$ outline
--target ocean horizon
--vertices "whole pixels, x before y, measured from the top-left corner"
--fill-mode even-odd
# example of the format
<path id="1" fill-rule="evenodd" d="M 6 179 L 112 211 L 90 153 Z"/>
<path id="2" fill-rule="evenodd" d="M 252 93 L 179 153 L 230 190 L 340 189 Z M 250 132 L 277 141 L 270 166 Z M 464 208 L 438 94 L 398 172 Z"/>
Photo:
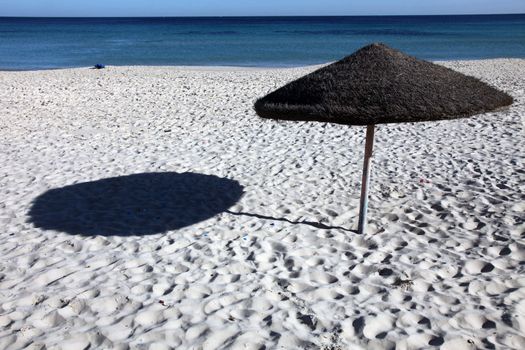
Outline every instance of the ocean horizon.
<path id="1" fill-rule="evenodd" d="M 186 66 L 290 67 L 319 64 L 339 59 L 372 42 L 382 42 L 420 58 L 431 60 L 446 60 L 504 58 L 525 58 L 525 14 L 509 14 L 505 15 L 442 15 L 420 16 L 350 16 L 312 17 L 308 16 L 256 17 L 83 17 L 66 18 L 56 17 L 0 17 L 0 70 L 24 70 L 85 67 L 99 63 L 107 65 Z"/>

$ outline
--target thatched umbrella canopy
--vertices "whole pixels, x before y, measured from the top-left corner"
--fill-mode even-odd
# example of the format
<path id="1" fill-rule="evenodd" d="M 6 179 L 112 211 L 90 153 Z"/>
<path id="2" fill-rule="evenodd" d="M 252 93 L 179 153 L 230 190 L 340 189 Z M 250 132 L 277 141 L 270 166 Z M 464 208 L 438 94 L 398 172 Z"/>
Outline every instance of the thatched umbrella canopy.
<path id="1" fill-rule="evenodd" d="M 367 125 L 367 132 L 359 225 L 358 232 L 363 233 L 366 221 L 367 197 L 369 175 L 369 166 L 373 143 L 374 125 L 384 123 L 416 122 L 460 118 L 487 112 L 512 104 L 512 97 L 477 79 L 433 63 L 417 59 L 382 44 L 372 44 L 339 61 L 324 67 L 296 80 L 257 100 L 254 107 L 258 115 L 264 118 L 283 120 L 316 121 L 355 125 Z"/>

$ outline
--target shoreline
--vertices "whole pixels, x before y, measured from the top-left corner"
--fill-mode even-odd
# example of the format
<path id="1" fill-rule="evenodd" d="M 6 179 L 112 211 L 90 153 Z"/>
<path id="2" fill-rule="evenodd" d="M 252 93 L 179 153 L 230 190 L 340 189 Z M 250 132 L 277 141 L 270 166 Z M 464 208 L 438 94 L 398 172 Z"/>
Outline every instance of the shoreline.
<path id="1" fill-rule="evenodd" d="M 320 64 L 318 65 L 290 66 L 280 67 L 282 66 L 234 66 L 224 65 L 226 66 L 218 65 L 166 65 L 105 65 L 104 69 L 109 68 L 153 68 L 176 69 L 186 69 L 205 70 L 209 69 L 211 71 L 238 70 L 244 70 L 248 71 L 257 70 L 284 69 L 291 69 L 315 67 L 325 65 L 325 64 Z M 71 70 L 80 69 L 93 69 L 92 66 L 76 66 L 74 67 L 39 68 L 19 69 L 0 68 L 0 72 L 28 72 L 51 71 Z"/>
<path id="2" fill-rule="evenodd" d="M 109 68 L 126 68 L 163 69 L 186 70 L 209 71 L 255 71 L 278 70 L 309 69 L 318 68 L 333 63 L 332 61 L 324 63 L 308 65 L 294 66 L 242 66 L 220 65 L 105 65 L 105 68 L 100 70 L 103 70 Z M 18 69 L 0 68 L 0 72 L 30 72 L 51 71 L 74 70 L 80 70 L 93 69 L 92 66 L 77 66 L 73 67 L 40 68 L 30 69 Z M 525 60 L 525 57 L 500 57 L 496 58 L 463 59 L 437 60 L 429 61 L 438 64 L 444 64 L 458 62 L 474 62 L 481 61 L 504 60 Z"/>

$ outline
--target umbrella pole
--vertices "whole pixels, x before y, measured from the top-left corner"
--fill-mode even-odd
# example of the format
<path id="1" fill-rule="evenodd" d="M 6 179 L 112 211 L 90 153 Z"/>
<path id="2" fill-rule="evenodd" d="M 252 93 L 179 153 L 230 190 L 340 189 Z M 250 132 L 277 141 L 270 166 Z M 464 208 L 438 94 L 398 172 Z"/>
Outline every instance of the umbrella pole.
<path id="1" fill-rule="evenodd" d="M 359 215 L 358 234 L 364 234 L 366 227 L 366 220 L 368 205 L 368 191 L 370 176 L 370 171 L 371 159 L 373 151 L 374 132 L 375 124 L 367 125 L 366 136 L 365 150 L 363 168 L 362 182 L 361 187 L 360 210 Z"/>

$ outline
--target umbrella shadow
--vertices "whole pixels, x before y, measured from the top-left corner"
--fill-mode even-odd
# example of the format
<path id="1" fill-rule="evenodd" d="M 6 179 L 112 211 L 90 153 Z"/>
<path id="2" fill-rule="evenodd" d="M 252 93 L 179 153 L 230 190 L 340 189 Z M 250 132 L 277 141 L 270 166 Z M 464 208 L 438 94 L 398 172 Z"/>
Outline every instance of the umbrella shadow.
<path id="1" fill-rule="evenodd" d="M 28 214 L 29 220 L 35 227 L 47 230 L 54 230 L 72 234 L 87 236 L 127 236 L 156 234 L 189 226 L 208 219 L 225 211 L 236 203 L 243 196 L 243 188 L 237 181 L 214 176 L 195 173 L 184 173 L 166 172 L 164 173 L 143 173 L 103 179 L 71 185 L 47 191 L 34 200 Z"/>
<path id="2" fill-rule="evenodd" d="M 320 229 L 324 229 L 328 230 L 331 229 L 335 229 L 350 232 L 357 233 L 357 230 L 350 229 L 339 226 L 332 226 L 317 222 L 305 220 L 299 221 L 290 220 L 286 218 L 280 218 L 251 213 L 241 212 L 233 212 L 227 209 L 225 212 L 232 215 L 239 216 L 244 216 L 253 217 L 266 220 L 280 221 L 285 222 L 296 225 L 306 225 L 314 227 Z"/>

